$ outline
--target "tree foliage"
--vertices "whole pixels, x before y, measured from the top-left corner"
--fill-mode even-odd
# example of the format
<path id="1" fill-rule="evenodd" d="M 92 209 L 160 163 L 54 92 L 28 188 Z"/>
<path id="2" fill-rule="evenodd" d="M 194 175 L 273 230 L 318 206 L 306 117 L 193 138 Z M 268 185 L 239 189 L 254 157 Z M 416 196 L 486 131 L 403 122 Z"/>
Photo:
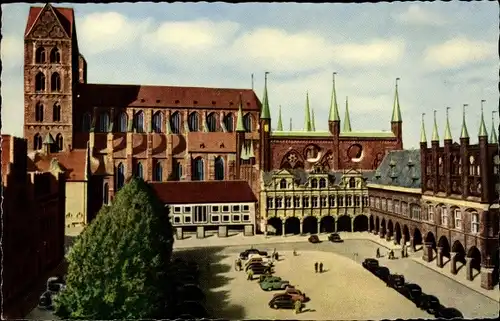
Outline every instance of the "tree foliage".
<path id="1" fill-rule="evenodd" d="M 146 183 L 140 179 L 133 178 L 117 193 L 111 206 L 103 206 L 94 220 L 83 233 L 68 254 L 67 288 L 56 299 L 56 314 L 62 318 L 79 319 L 129 319 L 166 318 L 165 311 L 168 300 L 169 279 L 167 273 L 172 251 L 173 241 L 172 227 L 162 205 Z"/>

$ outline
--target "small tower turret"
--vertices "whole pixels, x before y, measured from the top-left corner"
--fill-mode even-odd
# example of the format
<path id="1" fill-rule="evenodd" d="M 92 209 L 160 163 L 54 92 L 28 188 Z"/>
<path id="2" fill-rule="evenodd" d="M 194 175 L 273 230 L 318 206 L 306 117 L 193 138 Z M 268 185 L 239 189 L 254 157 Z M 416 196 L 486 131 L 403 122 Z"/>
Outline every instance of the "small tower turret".
<path id="1" fill-rule="evenodd" d="M 495 126 L 495 120 L 494 122 L 495 117 L 495 113 L 497 113 L 497 111 L 492 111 L 492 128 L 491 130 L 489 143 L 492 144 L 498 144 L 498 137 L 496 131 L 497 133 L 497 129 Z"/>
<path id="2" fill-rule="evenodd" d="M 439 187 L 439 167 L 438 163 L 439 161 L 438 156 L 439 142 L 439 138 L 437 122 L 437 112 L 438 111 L 434 110 L 434 123 L 431 142 L 432 156 L 433 162 L 432 171 L 434 179 L 433 180 L 433 190 L 434 194 L 438 193 Z"/>
<path id="3" fill-rule="evenodd" d="M 451 166 L 451 159 L 450 154 L 451 156 L 452 136 L 449 121 L 449 111 L 450 107 L 446 107 L 446 121 L 444 137 L 444 154 L 442 159 L 443 165 L 444 173 L 445 179 L 445 191 L 446 195 L 450 195 L 451 191 L 451 170 L 450 172 Z"/>
<path id="4" fill-rule="evenodd" d="M 267 84 L 267 76 L 270 72 L 265 72 L 265 76 L 264 91 L 261 114 L 260 121 L 260 129 L 259 133 L 260 139 L 260 150 L 259 157 L 260 155 L 259 165 L 260 169 L 264 171 L 270 171 L 271 161 L 270 141 L 271 123 L 270 111 L 268 95 Z"/>
<path id="5" fill-rule="evenodd" d="M 400 78 L 396 78 L 395 93 L 392 113 L 391 124 L 391 130 L 397 138 L 398 144 L 398 148 L 402 150 L 402 119 L 399 100 L 398 85 Z"/>
<path id="6" fill-rule="evenodd" d="M 427 171 L 426 173 L 427 167 L 427 141 L 424 121 L 425 113 L 422 113 L 421 125 L 420 146 L 420 156 L 421 166 L 421 188 L 423 193 L 426 190 L 427 186 Z"/>
<path id="7" fill-rule="evenodd" d="M 338 137 L 340 133 L 340 119 L 336 96 L 335 79 L 336 72 L 334 72 L 333 75 L 333 84 L 331 100 L 330 108 L 329 113 L 329 121 L 328 119 L 329 130 L 332 134 L 333 136 Z"/>
<path id="8" fill-rule="evenodd" d="M 237 122 L 235 131 L 236 137 L 236 149 L 235 176 L 236 180 L 240 178 L 241 170 L 241 162 L 244 155 L 241 153 L 244 149 L 245 133 L 245 129 L 243 123 L 242 101 L 242 97 L 240 92 L 240 101 L 237 116 Z"/>
<path id="9" fill-rule="evenodd" d="M 470 140 L 468 131 L 466 123 L 466 108 L 469 104 L 463 104 L 463 115 L 461 132 L 460 139 L 460 153 L 462 180 L 462 198 L 467 199 L 469 193 L 468 172 L 469 174 L 468 161 L 468 147 Z"/>
<path id="10" fill-rule="evenodd" d="M 306 131 L 308 132 L 312 130 L 312 128 L 310 116 L 310 109 L 308 92 L 306 92 L 306 99 L 305 112 L 305 116 L 304 131 Z"/>
<path id="11" fill-rule="evenodd" d="M 488 175 L 488 170 L 490 167 L 491 158 L 489 157 L 488 148 L 488 135 L 484 119 L 484 110 L 483 105 L 486 100 L 481 100 L 481 118 L 479 131 L 478 135 L 479 143 L 479 155 L 480 159 L 481 179 L 481 202 L 483 203 L 490 202 L 489 198 L 490 182 L 490 175 Z"/>
<path id="12" fill-rule="evenodd" d="M 278 116 L 277 129 L 275 130 L 279 131 L 283 131 L 282 117 L 281 110 L 281 105 L 279 105 L 279 112 Z"/>
<path id="13" fill-rule="evenodd" d="M 317 130 L 315 128 L 315 121 L 314 110 L 315 109 L 311 108 L 311 125 L 312 131 L 313 131 Z"/>
<path id="14" fill-rule="evenodd" d="M 350 119 L 348 103 L 348 98 L 346 95 L 346 105 L 345 116 L 343 126 L 343 132 L 350 132 L 352 131 Z"/>

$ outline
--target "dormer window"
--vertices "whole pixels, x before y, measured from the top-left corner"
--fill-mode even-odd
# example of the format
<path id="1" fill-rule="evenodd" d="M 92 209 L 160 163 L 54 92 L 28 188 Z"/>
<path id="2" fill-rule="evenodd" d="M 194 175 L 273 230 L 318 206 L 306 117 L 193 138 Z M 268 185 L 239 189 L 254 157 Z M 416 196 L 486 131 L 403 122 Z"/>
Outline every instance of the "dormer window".
<path id="1" fill-rule="evenodd" d="M 325 178 L 321 178 L 319 181 L 319 187 L 322 188 L 326 188 L 326 180 Z"/>
<path id="2" fill-rule="evenodd" d="M 318 186 L 318 180 L 314 178 L 314 179 L 311 180 L 311 188 L 317 188 Z"/>
<path id="3" fill-rule="evenodd" d="M 286 189 L 287 187 L 287 183 L 286 178 L 285 180 L 284 178 L 280 180 L 280 189 Z"/>
<path id="4" fill-rule="evenodd" d="M 356 181 L 354 177 L 351 177 L 349 180 L 349 188 L 356 188 Z"/>

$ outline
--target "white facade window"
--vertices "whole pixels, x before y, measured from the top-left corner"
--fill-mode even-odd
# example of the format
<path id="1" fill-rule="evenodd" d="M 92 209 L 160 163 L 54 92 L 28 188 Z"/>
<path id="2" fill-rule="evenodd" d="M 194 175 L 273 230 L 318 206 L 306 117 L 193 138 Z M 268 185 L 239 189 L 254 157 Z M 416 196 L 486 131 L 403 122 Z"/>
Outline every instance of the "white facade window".
<path id="1" fill-rule="evenodd" d="M 474 233 L 479 233 L 479 214 L 476 212 L 472 212 L 471 215 L 471 232 Z"/>
<path id="2" fill-rule="evenodd" d="M 383 198 L 382 200 L 381 198 L 381 204 L 382 202 L 381 207 L 382 205 L 382 210 L 386 211 L 387 209 L 387 200 Z"/>
<path id="3" fill-rule="evenodd" d="M 246 214 L 244 215 L 243 216 L 243 221 L 246 222 L 250 221 L 250 215 Z"/>
<path id="4" fill-rule="evenodd" d="M 228 215 L 223 215 L 222 218 L 222 222 L 229 222 L 230 218 L 230 216 Z"/>
<path id="5" fill-rule="evenodd" d="M 286 189 L 287 187 L 287 183 L 286 178 L 285 180 L 284 178 L 280 180 L 280 189 Z"/>
<path id="6" fill-rule="evenodd" d="M 320 201 L 320 206 L 323 207 L 327 207 L 327 197 L 325 196 L 321 196 Z"/>
<path id="7" fill-rule="evenodd" d="M 191 207 L 189 206 L 185 206 L 184 209 L 184 213 L 191 213 Z"/>
<path id="8" fill-rule="evenodd" d="M 281 197 L 277 197 L 275 200 L 275 207 L 278 208 L 283 208 L 283 199 Z"/>
<path id="9" fill-rule="evenodd" d="M 375 202 L 374 197 L 370 197 L 370 205 L 371 207 L 375 207 Z"/>
<path id="10" fill-rule="evenodd" d="M 355 195 L 354 198 L 354 206 L 356 207 L 360 207 L 361 203 L 360 205 L 360 196 Z"/>
<path id="11" fill-rule="evenodd" d="M 318 198 L 316 196 L 312 196 L 311 199 L 312 206 L 313 208 L 317 208 L 318 206 Z"/>
<path id="12" fill-rule="evenodd" d="M 218 223 L 220 218 L 219 215 L 212 215 L 211 218 L 211 222 L 214 223 Z"/>
<path id="13" fill-rule="evenodd" d="M 212 212 L 219 212 L 219 206 L 212 206 Z"/>
<path id="14" fill-rule="evenodd" d="M 346 197 L 346 206 L 348 207 L 352 206 L 352 196 L 348 195 Z"/>
<path id="15" fill-rule="evenodd" d="M 448 210 L 447 208 L 443 206 L 441 209 L 441 225 L 446 226 L 447 228 L 448 224 Z"/>
<path id="16" fill-rule="evenodd" d="M 369 200 L 368 196 L 363 196 L 362 199 L 362 206 L 364 207 L 368 207 L 369 205 Z"/>
<path id="17" fill-rule="evenodd" d="M 249 210 L 249 205 L 243 205 L 242 208 L 243 213 L 244 212 L 248 212 Z"/>
<path id="18" fill-rule="evenodd" d="M 291 197 L 287 196 L 286 198 L 285 196 L 285 208 L 291 208 Z"/>
<path id="19" fill-rule="evenodd" d="M 393 206 L 393 201 L 392 199 L 388 199 L 387 202 L 387 207 L 388 207 L 387 211 L 392 212 L 394 211 Z"/>
<path id="20" fill-rule="evenodd" d="M 229 212 L 229 206 L 225 205 L 227 206 L 223 206 L 222 208 L 222 212 L 226 212 L 225 213 Z"/>
<path id="21" fill-rule="evenodd" d="M 344 198 L 341 196 L 339 196 L 337 200 L 338 204 L 339 207 L 343 207 L 344 205 Z"/>
<path id="22" fill-rule="evenodd" d="M 233 222 L 240 222 L 241 218 L 242 217 L 238 214 L 234 214 L 232 218 Z"/>
<path id="23" fill-rule="evenodd" d="M 429 204 L 428 207 L 427 211 L 428 213 L 428 220 L 432 222 L 434 221 L 434 206 Z"/>
<path id="24" fill-rule="evenodd" d="M 454 221 L 454 225 L 455 229 L 462 229 L 462 225 L 461 210 L 457 208 L 456 207 L 453 211 Z"/>
<path id="25" fill-rule="evenodd" d="M 394 213 L 399 214 L 401 214 L 400 206 L 400 202 L 398 201 L 394 201 Z"/>
<path id="26" fill-rule="evenodd" d="M 181 217 L 179 216 L 174 216 L 174 223 L 179 224 L 181 223 Z"/>
<path id="27" fill-rule="evenodd" d="M 303 197 L 302 200 L 303 206 L 304 208 L 308 208 L 309 206 L 309 197 Z"/>
<path id="28" fill-rule="evenodd" d="M 296 196 L 294 198 L 294 208 L 300 208 L 301 206 L 301 201 L 300 197 Z"/>
<path id="29" fill-rule="evenodd" d="M 401 214 L 404 216 L 408 216 L 408 204 L 406 202 L 402 202 L 401 205 Z"/>
<path id="30" fill-rule="evenodd" d="M 232 212 L 240 212 L 240 206 L 238 205 L 233 205 L 232 208 Z"/>
<path id="31" fill-rule="evenodd" d="M 328 199 L 329 201 L 329 207 L 335 207 L 335 196 L 331 195 L 330 195 Z"/>
<path id="32" fill-rule="evenodd" d="M 375 201 L 375 208 L 378 208 L 379 210 L 380 206 L 380 199 L 377 197 Z"/>
<path id="33" fill-rule="evenodd" d="M 268 197 L 267 200 L 267 208 L 274 208 L 274 199 L 272 197 Z"/>
<path id="34" fill-rule="evenodd" d="M 420 220 L 421 218 L 421 208 L 419 206 L 415 205 L 414 204 L 411 208 L 411 215 L 413 219 Z"/>
<path id="35" fill-rule="evenodd" d="M 174 209 L 174 213 L 181 213 L 181 207 L 177 206 L 175 206 Z"/>
<path id="36" fill-rule="evenodd" d="M 191 216 L 184 216 L 184 223 L 191 223 Z"/>

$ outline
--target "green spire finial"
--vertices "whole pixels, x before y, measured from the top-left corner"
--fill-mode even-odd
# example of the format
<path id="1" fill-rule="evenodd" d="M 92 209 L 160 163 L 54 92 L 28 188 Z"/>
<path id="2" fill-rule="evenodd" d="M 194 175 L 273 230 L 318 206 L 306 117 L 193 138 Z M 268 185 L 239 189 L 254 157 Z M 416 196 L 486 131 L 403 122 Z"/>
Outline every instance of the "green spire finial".
<path id="1" fill-rule="evenodd" d="M 329 121 L 340 121 L 339 113 L 338 108 L 336 96 L 335 79 L 336 72 L 334 72 L 333 75 L 333 87 L 332 92 L 330 109 L 329 114 Z"/>
<path id="2" fill-rule="evenodd" d="M 466 124 L 466 119 L 465 114 L 466 106 L 467 108 L 468 104 L 463 104 L 463 116 L 462 125 L 461 134 L 460 138 L 469 138 L 469 134 L 468 131 Z"/>
<path id="3" fill-rule="evenodd" d="M 240 102 L 237 117 L 237 121 L 236 132 L 244 132 L 245 130 L 245 128 L 243 124 L 243 120 L 242 105 L 242 101 L 241 92 L 240 95 Z"/>
<path id="4" fill-rule="evenodd" d="M 425 113 L 422 113 L 421 128 L 421 133 L 420 142 L 423 143 L 427 143 L 426 133 L 425 130 L 425 126 L 424 121 Z"/>
<path id="5" fill-rule="evenodd" d="M 289 130 L 292 131 L 292 118 L 290 118 Z"/>
<path id="6" fill-rule="evenodd" d="M 451 107 L 446 107 L 446 127 L 445 129 L 444 140 L 452 140 L 452 136 L 450 128 L 449 119 L 449 109 L 451 109 Z"/>
<path id="7" fill-rule="evenodd" d="M 279 111 L 277 127 L 277 131 L 283 131 L 282 118 L 281 109 L 281 105 L 279 105 Z"/>
<path id="8" fill-rule="evenodd" d="M 398 82 L 400 79 L 401 78 L 396 78 L 395 94 L 394 101 L 392 116 L 391 122 L 402 122 L 402 118 L 400 108 L 398 90 Z"/>
<path id="9" fill-rule="evenodd" d="M 498 143 L 497 130 L 498 130 L 495 126 L 494 116 L 497 111 L 492 111 L 492 127 L 490 139 L 490 143 L 498 144 L 496 143 Z"/>
<path id="10" fill-rule="evenodd" d="M 311 131 L 312 129 L 310 117 L 310 112 L 309 99 L 308 92 L 306 92 L 306 99 L 305 116 L 305 120 L 304 131 Z"/>
<path id="11" fill-rule="evenodd" d="M 314 110 L 315 109 L 311 108 L 311 125 L 312 131 L 315 131 L 315 121 Z"/>
<path id="12" fill-rule="evenodd" d="M 478 136 L 481 137 L 488 137 L 488 133 L 487 132 L 485 123 L 484 118 L 483 108 L 483 104 L 485 101 L 486 100 L 481 100 L 481 120 L 480 125 L 479 132 Z"/>
<path id="13" fill-rule="evenodd" d="M 346 106 L 345 117 L 343 127 L 343 132 L 350 132 L 352 131 L 351 126 L 349 111 L 348 104 L 348 98 L 346 95 Z"/>
<path id="14" fill-rule="evenodd" d="M 439 141 L 439 136 L 438 131 L 437 120 L 436 116 L 437 112 L 438 111 L 434 110 L 434 125 L 432 135 L 432 141 Z"/>
<path id="15" fill-rule="evenodd" d="M 266 71 L 265 74 L 265 83 L 263 99 L 262 106 L 261 115 L 261 119 L 271 119 L 270 112 L 268 95 L 267 86 L 267 75 L 270 73 Z"/>

